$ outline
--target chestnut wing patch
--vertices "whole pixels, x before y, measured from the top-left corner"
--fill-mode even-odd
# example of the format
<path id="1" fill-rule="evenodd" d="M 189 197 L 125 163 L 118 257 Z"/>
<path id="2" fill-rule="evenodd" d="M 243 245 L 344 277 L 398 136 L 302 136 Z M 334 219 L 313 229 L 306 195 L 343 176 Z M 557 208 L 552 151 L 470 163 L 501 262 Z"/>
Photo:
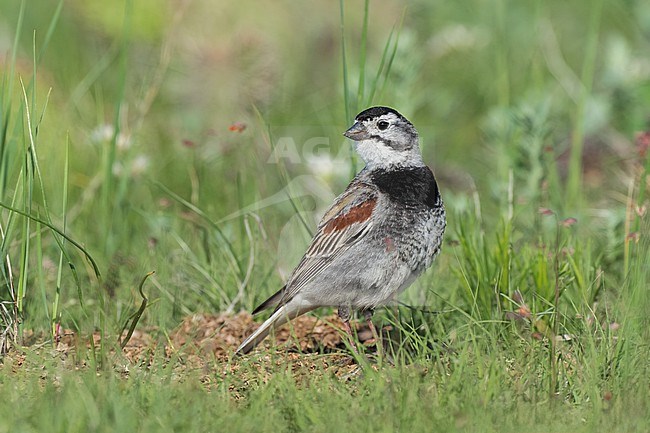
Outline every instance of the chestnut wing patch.
<path id="1" fill-rule="evenodd" d="M 353 194 L 352 197 L 345 197 L 337 202 L 324 218 L 326 222 L 321 223 L 319 229 L 307 251 L 304 259 L 317 258 L 325 258 L 334 254 L 357 241 L 367 233 L 371 226 L 371 218 L 377 202 L 377 198 L 374 194 L 362 195 Z"/>
<path id="2" fill-rule="evenodd" d="M 335 231 L 340 231 L 355 223 L 362 223 L 368 220 L 371 216 L 376 205 L 377 199 L 373 197 L 373 198 L 367 200 L 352 208 L 347 212 L 336 217 L 331 220 L 324 226 L 323 231 L 325 234 L 329 234 Z"/>

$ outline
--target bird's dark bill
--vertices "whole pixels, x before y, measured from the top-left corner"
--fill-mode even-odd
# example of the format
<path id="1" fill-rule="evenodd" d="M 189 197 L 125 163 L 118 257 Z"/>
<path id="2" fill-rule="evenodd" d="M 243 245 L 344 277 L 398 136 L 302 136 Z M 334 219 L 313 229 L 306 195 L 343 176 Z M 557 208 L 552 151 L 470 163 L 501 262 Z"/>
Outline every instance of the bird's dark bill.
<path id="1" fill-rule="evenodd" d="M 356 122 L 355 124 L 346 131 L 345 131 L 343 135 L 348 138 L 357 141 L 367 139 L 369 135 L 364 125 L 360 122 Z"/>

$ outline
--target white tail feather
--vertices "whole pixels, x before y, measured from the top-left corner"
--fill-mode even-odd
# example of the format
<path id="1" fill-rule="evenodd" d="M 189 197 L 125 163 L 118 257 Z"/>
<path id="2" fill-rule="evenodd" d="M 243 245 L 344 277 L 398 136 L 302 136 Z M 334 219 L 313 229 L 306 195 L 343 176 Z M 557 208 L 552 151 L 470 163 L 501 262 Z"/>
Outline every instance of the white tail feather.
<path id="1" fill-rule="evenodd" d="M 314 307 L 301 306 L 296 304 L 295 299 L 287 304 L 282 306 L 276 311 L 251 335 L 237 348 L 235 355 L 248 353 L 256 347 L 260 342 L 264 340 L 271 330 L 286 323 L 294 318 L 314 309 Z"/>

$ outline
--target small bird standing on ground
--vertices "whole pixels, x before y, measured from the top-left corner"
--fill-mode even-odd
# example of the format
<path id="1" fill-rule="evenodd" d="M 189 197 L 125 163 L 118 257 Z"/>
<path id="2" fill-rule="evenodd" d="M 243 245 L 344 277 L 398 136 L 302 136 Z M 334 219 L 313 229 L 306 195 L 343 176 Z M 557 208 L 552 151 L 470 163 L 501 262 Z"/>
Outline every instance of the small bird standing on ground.
<path id="1" fill-rule="evenodd" d="M 375 337 L 376 331 L 371 320 L 373 309 L 391 301 L 429 267 L 440 250 L 446 225 L 445 211 L 434 175 L 422 160 L 417 131 L 409 121 L 394 109 L 380 106 L 367 109 L 357 115 L 354 124 L 343 135 L 356 142 L 356 149 L 366 164 L 323 217 L 307 251 L 283 288 L 273 295 L 254 310 L 253 314 L 274 306 L 274 313 L 250 336 L 237 349 L 236 354 L 248 353 L 267 336 L 270 330 L 318 307 L 335 306 L 354 347 L 353 337 L 349 322 L 352 308 L 363 312 Z"/>

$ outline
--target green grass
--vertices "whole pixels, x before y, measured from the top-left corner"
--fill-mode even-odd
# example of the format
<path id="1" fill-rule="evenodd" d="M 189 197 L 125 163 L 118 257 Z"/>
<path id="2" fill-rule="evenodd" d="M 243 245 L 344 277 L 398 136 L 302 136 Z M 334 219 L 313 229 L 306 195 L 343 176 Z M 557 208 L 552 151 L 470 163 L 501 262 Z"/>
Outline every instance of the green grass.
<path id="1" fill-rule="evenodd" d="M 433 3 L 326 2 L 301 9 L 291 2 L 234 3 L 134 1 L 53 3 L 46 5 L 0 0 L 0 166 L 1 346 L 11 347 L 0 367 L 0 431 L 174 431 L 249 430 L 628 431 L 648 431 L 649 379 L 650 206 L 647 193 L 650 159 L 635 138 L 650 122 L 650 7 L 643 2 L 521 2 L 509 0 Z M 384 360 L 344 377 L 335 374 L 336 355 L 304 354 L 297 359 L 282 351 L 260 352 L 239 362 L 209 357 L 203 368 L 193 368 L 184 347 L 167 358 L 162 349 L 181 320 L 191 314 L 248 311 L 279 287 L 300 256 L 325 205 L 344 188 L 359 164 L 341 135 L 356 112 L 372 104 L 392 105 L 412 120 L 421 133 L 424 158 L 435 170 L 450 215 L 446 242 L 437 263 L 403 295 L 403 302 L 417 307 L 379 310 L 375 321 L 392 326 L 397 339 Z M 149 362 L 135 362 L 122 355 L 118 334 L 146 329 L 158 345 Z M 76 331 L 78 347 L 66 352 L 55 351 L 55 340 L 63 328 Z M 96 346 L 91 333 L 105 337 Z"/>

